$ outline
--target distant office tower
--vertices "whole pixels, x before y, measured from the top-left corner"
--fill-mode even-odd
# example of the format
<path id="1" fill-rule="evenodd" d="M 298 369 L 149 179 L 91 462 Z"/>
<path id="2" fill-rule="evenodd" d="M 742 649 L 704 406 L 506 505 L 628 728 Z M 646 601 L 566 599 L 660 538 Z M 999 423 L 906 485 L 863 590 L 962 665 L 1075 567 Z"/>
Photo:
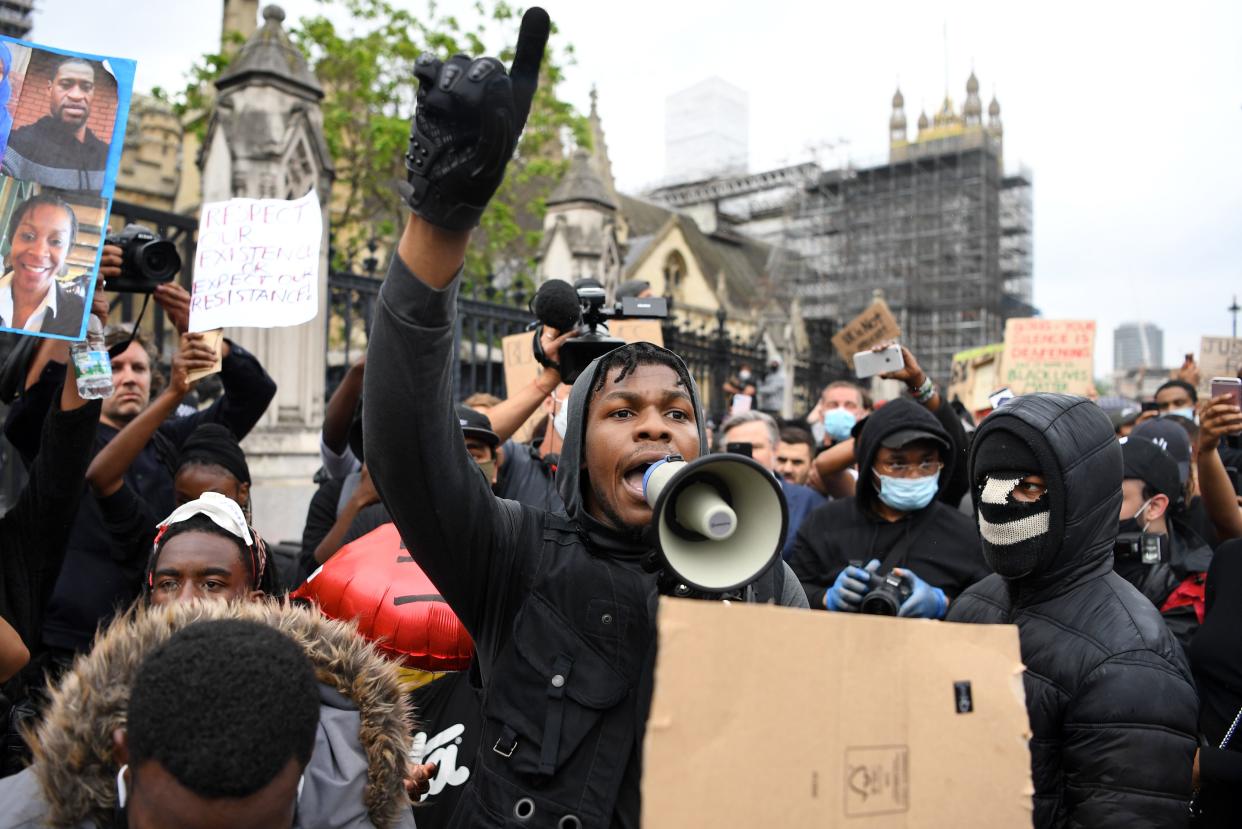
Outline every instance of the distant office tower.
<path id="1" fill-rule="evenodd" d="M 32 29 L 32 14 L 34 7 L 34 0 L 0 0 L 0 34 L 20 39 L 26 39 Z"/>
<path id="2" fill-rule="evenodd" d="M 711 78 L 666 98 L 665 140 L 666 150 L 665 174 L 668 181 L 695 181 L 722 175 L 745 174 L 748 166 L 748 94 L 719 78 Z"/>
<path id="3" fill-rule="evenodd" d="M 1157 368 L 1163 366 L 1163 332 L 1157 325 L 1147 322 L 1122 323 L 1114 332 L 1114 371 L 1127 371 L 1139 368 Z"/>

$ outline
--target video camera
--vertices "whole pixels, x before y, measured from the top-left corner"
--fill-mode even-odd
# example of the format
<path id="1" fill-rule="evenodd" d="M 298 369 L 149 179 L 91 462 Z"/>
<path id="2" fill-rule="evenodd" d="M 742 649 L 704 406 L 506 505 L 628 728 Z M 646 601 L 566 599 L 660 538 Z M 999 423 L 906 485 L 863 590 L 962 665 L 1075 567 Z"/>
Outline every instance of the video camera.
<path id="1" fill-rule="evenodd" d="M 562 280 L 550 279 L 541 286 L 531 302 L 531 309 L 540 322 L 563 332 L 585 326 L 587 331 L 566 341 L 560 348 L 558 364 L 563 382 L 572 383 L 593 360 L 626 343 L 608 333 L 607 324 L 609 320 L 636 318 L 664 319 L 668 316 L 667 300 L 661 297 L 626 297 L 610 306 L 606 301 L 606 291 L 598 281 L 584 277 L 571 286 Z M 537 335 L 534 341 L 535 358 L 542 364 L 549 364 Z"/>
<path id="2" fill-rule="evenodd" d="M 1149 566 L 1169 561 L 1168 537 L 1163 534 L 1140 532 L 1120 533 L 1116 539 L 1114 551 L 1115 559 L 1120 562 L 1133 561 Z"/>
<path id="3" fill-rule="evenodd" d="M 105 280 L 104 288 L 108 291 L 151 294 L 157 285 L 171 281 L 182 266 L 182 261 L 174 244 L 140 225 L 129 224 L 119 233 L 107 237 L 104 243 L 122 248 L 121 276 Z"/>

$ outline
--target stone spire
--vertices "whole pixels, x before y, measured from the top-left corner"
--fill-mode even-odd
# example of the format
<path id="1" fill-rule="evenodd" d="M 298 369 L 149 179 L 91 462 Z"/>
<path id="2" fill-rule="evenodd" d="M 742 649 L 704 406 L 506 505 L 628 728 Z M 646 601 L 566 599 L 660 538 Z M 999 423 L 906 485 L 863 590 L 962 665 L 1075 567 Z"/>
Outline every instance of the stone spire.
<path id="1" fill-rule="evenodd" d="M 302 54 L 290 41 L 282 25 L 286 12 L 278 5 L 268 5 L 263 10 L 264 24 L 247 41 L 239 53 L 216 82 L 217 89 L 223 94 L 227 89 L 258 79 L 279 87 L 307 100 L 319 101 L 325 94 Z"/>
<path id="2" fill-rule="evenodd" d="M 892 99 L 892 113 L 890 119 L 890 143 L 901 143 L 907 141 L 907 123 L 904 111 L 904 97 L 898 87 Z"/>
<path id="3" fill-rule="evenodd" d="M 590 156 L 590 164 L 593 170 L 606 189 L 614 206 L 619 203 L 605 136 L 600 115 L 598 111 L 598 92 L 593 84 L 590 93 L 590 109 L 588 117 L 588 121 L 592 142 L 592 150 Z"/>
<path id="4" fill-rule="evenodd" d="M 579 149 L 575 153 L 569 169 L 562 180 L 547 198 L 546 204 L 549 208 L 576 203 L 580 203 L 613 212 L 617 211 L 617 204 L 609 192 L 607 186 L 594 169 L 593 159 L 584 150 Z"/>
<path id="5" fill-rule="evenodd" d="M 966 85 L 967 95 L 963 107 L 962 116 L 967 127 L 981 127 L 983 107 L 979 94 L 979 82 L 972 69 Z"/>
<path id="6" fill-rule="evenodd" d="M 988 107 L 988 123 L 987 128 L 989 132 L 999 138 L 1003 135 L 1003 127 L 1000 115 L 1001 111 L 995 92 Z"/>

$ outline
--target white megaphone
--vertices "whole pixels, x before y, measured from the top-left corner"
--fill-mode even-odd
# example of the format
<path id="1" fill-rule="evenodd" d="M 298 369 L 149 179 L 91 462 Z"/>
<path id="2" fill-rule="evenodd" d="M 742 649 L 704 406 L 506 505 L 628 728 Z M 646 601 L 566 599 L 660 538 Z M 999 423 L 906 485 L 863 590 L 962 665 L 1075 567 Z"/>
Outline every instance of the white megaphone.
<path id="1" fill-rule="evenodd" d="M 784 494 L 775 476 L 751 458 L 735 454 L 707 455 L 688 463 L 679 455 L 672 455 L 652 465 L 643 476 L 644 497 L 653 509 L 653 523 L 660 553 L 673 576 L 688 586 L 707 593 L 724 593 L 744 587 L 767 569 L 779 555 L 787 532 L 788 512 Z"/>

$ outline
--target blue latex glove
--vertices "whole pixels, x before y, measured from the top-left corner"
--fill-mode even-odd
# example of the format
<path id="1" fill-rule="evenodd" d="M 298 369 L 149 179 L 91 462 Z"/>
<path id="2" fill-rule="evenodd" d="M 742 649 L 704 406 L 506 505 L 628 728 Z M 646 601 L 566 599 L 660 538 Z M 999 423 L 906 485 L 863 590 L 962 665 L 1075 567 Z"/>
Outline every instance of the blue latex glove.
<path id="1" fill-rule="evenodd" d="M 939 619 L 943 617 L 947 609 L 948 601 L 943 590 L 930 585 L 908 569 L 893 568 L 893 573 L 903 580 L 905 584 L 912 592 L 899 609 L 898 616 Z"/>
<path id="2" fill-rule="evenodd" d="M 863 569 L 850 565 L 841 571 L 831 588 L 826 592 L 824 601 L 826 609 L 832 611 L 857 612 L 863 596 L 870 590 L 870 578 L 880 566 L 880 560 L 872 559 Z"/>

